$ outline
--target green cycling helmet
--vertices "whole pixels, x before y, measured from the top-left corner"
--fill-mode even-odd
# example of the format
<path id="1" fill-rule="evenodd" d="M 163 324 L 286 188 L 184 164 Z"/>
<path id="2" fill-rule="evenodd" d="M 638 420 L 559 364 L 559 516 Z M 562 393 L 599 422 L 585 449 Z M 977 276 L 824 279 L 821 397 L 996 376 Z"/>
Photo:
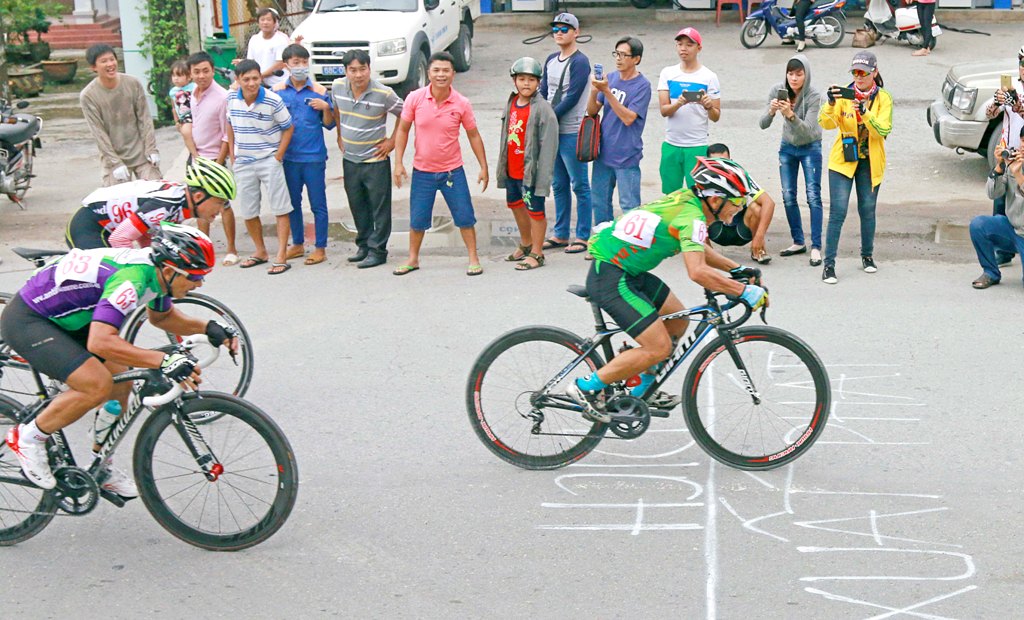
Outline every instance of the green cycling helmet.
<path id="1" fill-rule="evenodd" d="M 188 186 L 204 191 L 207 195 L 227 200 L 233 200 L 237 194 L 237 187 L 231 171 L 224 166 L 210 159 L 199 157 L 191 159 L 186 165 L 185 176 L 185 182 Z"/>
<path id="2" fill-rule="evenodd" d="M 515 61 L 511 67 L 510 74 L 513 77 L 520 74 L 532 75 L 541 80 L 543 73 L 543 68 L 540 62 L 531 57 L 522 57 Z"/>

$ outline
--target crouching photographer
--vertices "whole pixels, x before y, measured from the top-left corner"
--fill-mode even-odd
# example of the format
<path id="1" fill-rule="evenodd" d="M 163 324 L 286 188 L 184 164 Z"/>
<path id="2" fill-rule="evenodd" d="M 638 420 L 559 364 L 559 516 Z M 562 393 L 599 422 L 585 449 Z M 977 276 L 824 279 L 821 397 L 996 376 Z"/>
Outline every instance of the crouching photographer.
<path id="1" fill-rule="evenodd" d="M 987 183 L 988 196 L 993 199 L 1005 196 L 1005 215 L 977 216 L 970 222 L 970 236 L 984 273 L 971 284 L 975 289 L 984 289 L 1000 283 L 1002 277 L 996 252 L 1024 254 L 1024 169 L 1024 151 L 1017 149 L 1004 149 L 999 155 L 999 160 L 996 167 L 989 176 Z"/>

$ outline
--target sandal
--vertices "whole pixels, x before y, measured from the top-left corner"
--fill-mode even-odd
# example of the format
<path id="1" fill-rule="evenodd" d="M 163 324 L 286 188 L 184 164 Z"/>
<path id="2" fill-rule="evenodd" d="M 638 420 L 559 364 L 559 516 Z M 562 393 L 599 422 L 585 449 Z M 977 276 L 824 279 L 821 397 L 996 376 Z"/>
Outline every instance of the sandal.
<path id="1" fill-rule="evenodd" d="M 316 254 L 315 252 L 304 260 L 304 265 L 314 265 L 322 263 L 326 261 L 326 253 Z"/>
<path id="2" fill-rule="evenodd" d="M 286 254 L 286 260 L 291 260 L 305 256 L 305 248 L 302 246 L 292 246 L 292 248 L 289 248 Z"/>
<path id="3" fill-rule="evenodd" d="M 222 265 L 227 266 L 234 266 L 239 262 L 239 258 L 237 254 L 229 253 L 225 255 Z"/>
<path id="4" fill-rule="evenodd" d="M 408 274 L 414 271 L 419 270 L 419 266 L 407 265 L 401 265 L 394 269 L 392 274 L 398 276 L 403 276 Z"/>
<path id="5" fill-rule="evenodd" d="M 532 270 L 544 266 L 545 260 L 545 256 L 542 254 L 537 254 L 530 252 L 524 259 L 523 261 L 516 265 L 515 270 L 522 271 Z M 526 258 L 534 260 L 536 264 L 533 264 L 526 262 Z"/>
<path id="6" fill-rule="evenodd" d="M 268 275 L 278 275 L 286 272 L 291 269 L 291 265 L 287 263 L 278 263 L 274 262 L 276 263 L 272 263 L 271 268 L 267 271 Z"/>
<path id="7" fill-rule="evenodd" d="M 481 264 L 476 264 L 467 266 L 466 276 L 477 276 L 483 274 L 483 269 Z"/>
<path id="8" fill-rule="evenodd" d="M 543 242 L 542 249 L 546 250 L 550 249 L 563 248 L 568 245 L 568 241 L 560 241 L 554 238 L 548 238 Z"/>
<path id="9" fill-rule="evenodd" d="M 577 240 L 569 244 L 564 251 L 565 253 L 570 254 L 574 254 L 581 253 L 587 250 L 588 244 L 585 242 Z"/>
<path id="10" fill-rule="evenodd" d="M 531 246 L 525 245 L 520 244 L 517 249 L 507 256 L 504 260 L 506 262 L 518 262 L 524 260 L 529 253 Z M 515 255 L 519 252 L 519 256 Z"/>
<path id="11" fill-rule="evenodd" d="M 756 256 L 751 252 L 751 259 L 758 264 L 762 265 L 766 265 L 771 262 L 772 258 L 766 251 L 762 251 Z"/>
<path id="12" fill-rule="evenodd" d="M 1001 281 L 992 278 L 986 274 L 982 274 L 981 276 L 971 283 L 974 289 L 985 289 L 990 287 L 994 285 L 998 285 Z"/>
<path id="13" fill-rule="evenodd" d="M 250 268 L 267 263 L 269 259 L 251 256 L 246 259 L 239 265 L 241 269 L 246 269 Z"/>

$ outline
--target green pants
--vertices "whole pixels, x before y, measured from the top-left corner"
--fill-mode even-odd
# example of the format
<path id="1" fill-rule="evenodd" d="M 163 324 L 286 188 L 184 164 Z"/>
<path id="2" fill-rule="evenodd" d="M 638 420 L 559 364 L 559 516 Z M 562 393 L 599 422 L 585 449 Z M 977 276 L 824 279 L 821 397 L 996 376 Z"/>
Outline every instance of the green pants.
<path id="1" fill-rule="evenodd" d="M 688 147 L 678 147 L 663 141 L 661 149 L 660 174 L 662 194 L 668 194 L 688 186 L 692 185 L 692 178 L 690 174 L 697 162 L 697 158 L 706 156 L 708 145 Z"/>

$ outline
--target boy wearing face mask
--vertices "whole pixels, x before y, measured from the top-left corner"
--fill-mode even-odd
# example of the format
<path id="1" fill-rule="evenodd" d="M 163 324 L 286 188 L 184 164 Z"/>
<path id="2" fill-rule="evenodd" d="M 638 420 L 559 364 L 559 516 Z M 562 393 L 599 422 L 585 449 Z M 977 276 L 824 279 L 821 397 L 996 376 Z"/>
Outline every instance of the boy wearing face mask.
<path id="1" fill-rule="evenodd" d="M 325 178 L 327 155 L 323 129 L 331 129 L 335 126 L 333 106 L 325 88 L 309 78 L 309 53 L 301 44 L 290 44 L 281 54 L 289 74 L 289 79 L 273 89 L 283 100 L 292 118 L 294 133 L 283 160 L 283 169 L 293 209 L 290 214 L 292 243 L 287 252 L 288 260 L 305 255 L 302 207 L 302 189 L 306 188 L 314 218 L 315 250 L 305 261 L 305 265 L 314 265 L 326 260 L 328 220 Z"/>

